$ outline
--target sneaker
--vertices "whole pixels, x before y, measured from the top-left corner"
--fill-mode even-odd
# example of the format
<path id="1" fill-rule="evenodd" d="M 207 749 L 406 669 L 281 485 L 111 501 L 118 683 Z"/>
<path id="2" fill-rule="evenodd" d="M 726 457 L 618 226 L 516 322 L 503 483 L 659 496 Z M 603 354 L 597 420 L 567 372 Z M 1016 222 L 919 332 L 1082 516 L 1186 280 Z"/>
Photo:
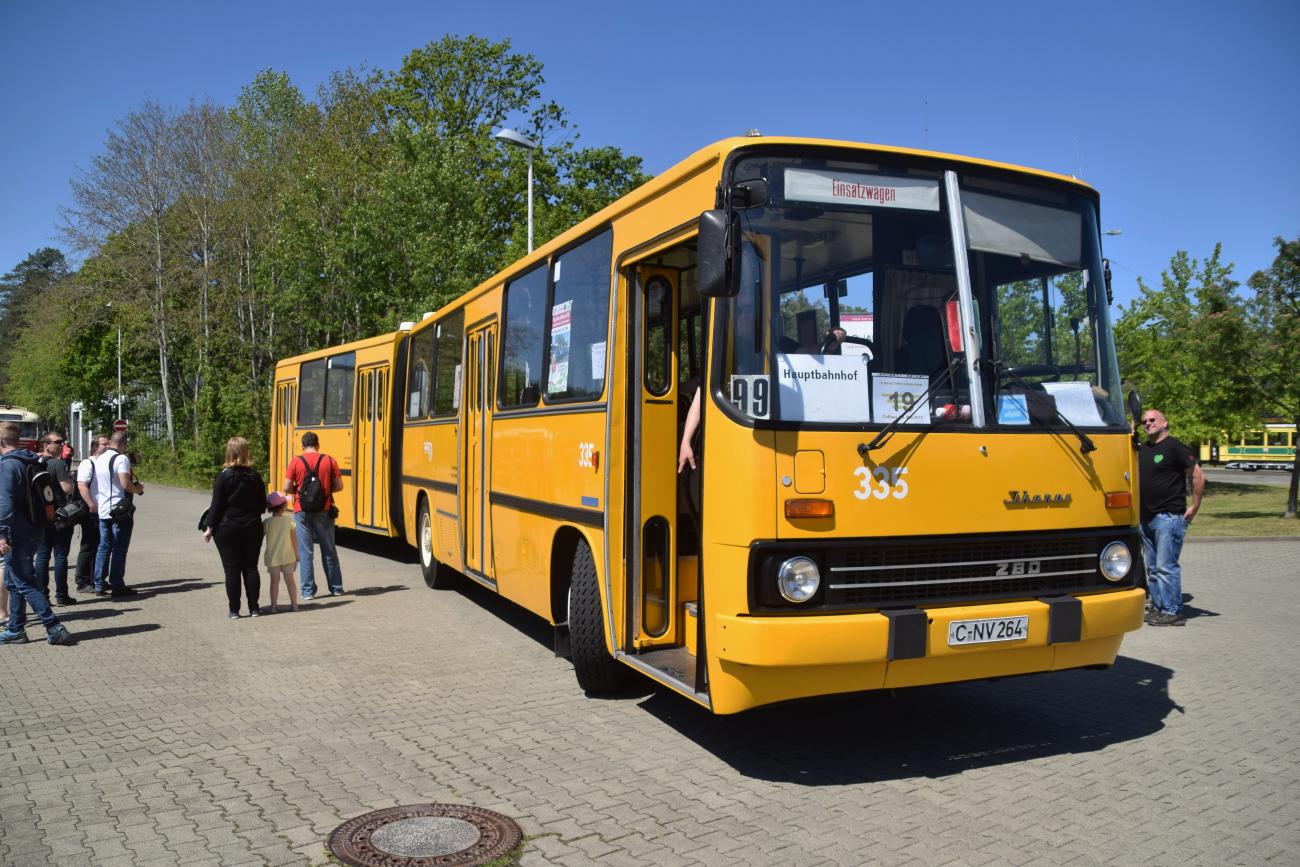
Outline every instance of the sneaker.
<path id="1" fill-rule="evenodd" d="M 344 591 L 340 588 L 341 589 L 333 589 L 329 592 L 331 596 L 340 596 L 344 595 Z"/>
<path id="2" fill-rule="evenodd" d="M 268 613 L 272 614 L 276 614 L 277 612 L 277 607 L 274 605 L 270 606 L 269 607 Z"/>
<path id="3" fill-rule="evenodd" d="M 0 644 L 16 644 L 27 643 L 29 640 L 24 630 L 20 630 L 16 632 L 12 632 L 7 629 L 0 633 Z"/>
<path id="4" fill-rule="evenodd" d="M 311 601 L 314 597 L 314 593 L 304 592 L 301 596 L 302 601 Z"/>
<path id="5" fill-rule="evenodd" d="M 108 589 L 102 589 L 94 592 L 95 597 L 108 597 L 113 595 L 112 590 Z"/>
<path id="6" fill-rule="evenodd" d="M 55 600 L 55 605 L 60 606 L 72 605 L 77 603 L 76 599 L 70 596 L 56 597 Z"/>
<path id="7" fill-rule="evenodd" d="M 110 591 L 110 595 L 113 597 L 123 597 L 136 595 L 139 592 L 135 589 L 130 587 L 123 587 L 119 588 L 115 588 Z"/>
<path id="8" fill-rule="evenodd" d="M 1182 625 L 1185 621 L 1185 616 L 1181 614 L 1153 613 L 1150 617 L 1146 618 L 1146 623 L 1152 626 L 1158 626 L 1162 627 L 1167 626 Z"/>
<path id="9" fill-rule="evenodd" d="M 290 611 L 295 612 L 299 611 L 298 605 L 296 604 L 292 604 L 290 610 Z"/>
<path id="10" fill-rule="evenodd" d="M 53 631 L 49 632 L 46 640 L 49 645 L 66 645 L 71 643 L 73 639 L 71 634 L 62 624 L 58 624 Z"/>
<path id="11" fill-rule="evenodd" d="M 231 611 L 233 612 L 229 612 L 229 619 L 240 619 L 240 613 Z"/>
<path id="12" fill-rule="evenodd" d="M 94 592 L 93 584 L 85 583 L 77 583 L 74 588 L 79 592 L 90 594 Z"/>
<path id="13" fill-rule="evenodd" d="M 256 610 L 251 610 L 248 616 L 251 617 L 260 617 L 260 610 Z"/>

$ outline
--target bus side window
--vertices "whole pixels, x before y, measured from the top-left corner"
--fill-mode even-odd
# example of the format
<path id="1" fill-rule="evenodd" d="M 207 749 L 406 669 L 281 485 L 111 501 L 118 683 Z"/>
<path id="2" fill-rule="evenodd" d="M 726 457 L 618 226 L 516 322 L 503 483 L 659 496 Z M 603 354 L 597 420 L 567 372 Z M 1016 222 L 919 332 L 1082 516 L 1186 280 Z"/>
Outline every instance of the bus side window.
<path id="1" fill-rule="evenodd" d="M 329 357 L 327 366 L 325 382 L 324 424 L 349 424 L 352 420 L 353 393 L 356 377 L 356 358 L 354 352 Z"/>
<path id="2" fill-rule="evenodd" d="M 612 248 L 612 228 L 557 256 L 553 263 L 546 394 L 547 400 L 597 399 L 604 393 Z"/>
<path id="3" fill-rule="evenodd" d="M 408 420 L 422 419 L 428 414 L 429 393 L 432 370 L 435 329 L 430 328 L 422 331 L 412 338 L 410 348 L 406 416 Z"/>
<path id="4" fill-rule="evenodd" d="M 299 427 L 315 426 L 322 423 L 324 417 L 326 362 L 323 358 L 303 363 L 300 369 L 301 395 L 298 406 L 297 423 Z"/>
<path id="5" fill-rule="evenodd" d="M 431 414 L 437 416 L 453 414 L 459 409 L 461 368 L 462 363 L 464 310 L 462 307 L 437 324 L 434 400 Z"/>
<path id="6" fill-rule="evenodd" d="M 672 361 L 672 334 L 670 328 L 673 301 L 670 283 L 661 276 L 654 276 L 646 283 L 646 315 L 644 356 L 645 360 L 645 388 L 653 395 L 662 396 L 668 392 L 671 377 Z"/>
<path id="7" fill-rule="evenodd" d="M 500 397 L 501 408 L 535 406 L 541 391 L 542 367 L 542 343 L 547 282 L 547 268 L 543 265 L 509 284 L 505 289 L 504 314 L 504 351 Z"/>

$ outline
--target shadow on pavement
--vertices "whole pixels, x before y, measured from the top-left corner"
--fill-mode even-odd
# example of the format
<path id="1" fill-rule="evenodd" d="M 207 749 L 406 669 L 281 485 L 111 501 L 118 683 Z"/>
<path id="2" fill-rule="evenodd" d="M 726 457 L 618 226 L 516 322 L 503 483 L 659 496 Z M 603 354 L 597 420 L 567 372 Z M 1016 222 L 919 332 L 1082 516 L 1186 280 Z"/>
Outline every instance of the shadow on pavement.
<path id="1" fill-rule="evenodd" d="M 155 586 L 165 582 L 154 582 L 150 584 L 132 585 L 142 596 L 149 597 L 166 594 L 177 593 L 206 589 L 210 587 L 219 586 L 222 582 L 186 581 L 176 586 Z"/>
<path id="2" fill-rule="evenodd" d="M 921 777 L 943 777 L 978 768 L 1059 755 L 1091 752 L 1158 732 L 1171 711 L 1184 712 L 1167 694 L 1172 670 L 1122 655 L 1108 671 L 1079 671 L 857 694 L 852 696 L 758 708 L 733 716 L 716 717 L 666 689 L 659 689 L 639 706 L 745 775 L 764 780 L 813 786 L 854 784 Z"/>
<path id="3" fill-rule="evenodd" d="M 332 599 L 325 597 L 331 601 L 305 601 L 299 600 L 299 606 L 300 612 L 304 611 L 321 610 L 340 606 L 350 604 L 350 600 L 342 599 Z"/>
<path id="4" fill-rule="evenodd" d="M 457 593 L 544 647 L 549 653 L 554 651 L 555 637 L 554 628 L 539 616 L 517 604 L 497 594 L 470 578 L 460 574 L 453 592 Z M 418 590 L 429 593 L 450 592 L 432 590 L 419 585 Z"/>
<path id="5" fill-rule="evenodd" d="M 1189 604 L 1194 598 L 1193 594 L 1183 593 L 1183 602 L 1182 613 L 1185 619 L 1189 620 L 1202 617 L 1220 617 L 1220 613 L 1196 607 Z"/>
<path id="6" fill-rule="evenodd" d="M 108 608 L 82 609 L 78 608 L 73 610 L 62 609 L 57 612 L 60 621 L 67 622 L 94 620 L 118 616 L 125 613 L 141 611 L 141 608 Z"/>
<path id="7" fill-rule="evenodd" d="M 389 560 L 398 563 L 419 565 L 416 549 L 401 539 L 382 536 L 347 528 L 337 528 L 336 533 L 336 546 Z"/>
<path id="8" fill-rule="evenodd" d="M 390 585 L 380 587 L 374 586 L 368 587 L 364 587 L 354 590 L 348 591 L 349 595 L 358 596 L 375 596 L 390 592 L 407 590 L 410 589 L 407 585 Z"/>
<path id="9" fill-rule="evenodd" d="M 155 631 L 162 628 L 160 624 L 152 623 L 118 627 L 107 627 L 83 631 L 75 631 L 71 634 L 76 643 L 133 634 Z"/>

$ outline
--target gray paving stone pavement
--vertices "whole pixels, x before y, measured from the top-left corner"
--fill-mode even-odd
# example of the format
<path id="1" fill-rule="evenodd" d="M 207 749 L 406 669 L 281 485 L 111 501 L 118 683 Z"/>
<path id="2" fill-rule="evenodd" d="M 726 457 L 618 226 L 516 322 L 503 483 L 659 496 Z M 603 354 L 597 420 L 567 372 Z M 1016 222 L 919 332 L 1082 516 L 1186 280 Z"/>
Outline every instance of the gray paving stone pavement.
<path id="1" fill-rule="evenodd" d="M 141 505 L 127 573 L 141 595 L 59 609 L 79 644 L 0 646 L 0 863 L 7 865 L 317 865 L 329 862 L 322 842 L 339 823 L 372 809 L 432 801 L 474 804 L 514 816 L 528 836 L 520 864 L 599 865 L 1300 864 L 1300 663 L 1295 649 L 1300 606 L 1300 546 L 1288 541 L 1187 546 L 1184 561 L 1192 618 L 1181 628 L 1145 629 L 1129 637 L 1113 669 L 904 690 L 715 717 L 648 682 L 617 698 L 585 698 L 565 661 L 553 658 L 546 624 L 474 585 L 452 593 L 427 590 L 408 548 L 348 533 L 341 554 L 347 595 L 262 619 L 228 620 L 217 552 L 192 532 L 205 495 L 151 486 Z"/>

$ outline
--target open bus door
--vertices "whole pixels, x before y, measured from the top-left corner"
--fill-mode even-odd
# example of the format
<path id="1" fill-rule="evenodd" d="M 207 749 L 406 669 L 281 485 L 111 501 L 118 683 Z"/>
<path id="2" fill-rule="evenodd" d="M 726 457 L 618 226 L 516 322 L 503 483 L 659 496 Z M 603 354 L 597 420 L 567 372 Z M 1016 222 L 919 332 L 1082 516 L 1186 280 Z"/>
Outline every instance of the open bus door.
<path id="1" fill-rule="evenodd" d="M 357 400 L 357 434 L 354 447 L 353 474 L 355 517 L 355 526 L 384 530 L 388 529 L 388 476 L 387 400 L 390 383 L 390 365 L 383 364 L 362 368 L 358 373 Z"/>

